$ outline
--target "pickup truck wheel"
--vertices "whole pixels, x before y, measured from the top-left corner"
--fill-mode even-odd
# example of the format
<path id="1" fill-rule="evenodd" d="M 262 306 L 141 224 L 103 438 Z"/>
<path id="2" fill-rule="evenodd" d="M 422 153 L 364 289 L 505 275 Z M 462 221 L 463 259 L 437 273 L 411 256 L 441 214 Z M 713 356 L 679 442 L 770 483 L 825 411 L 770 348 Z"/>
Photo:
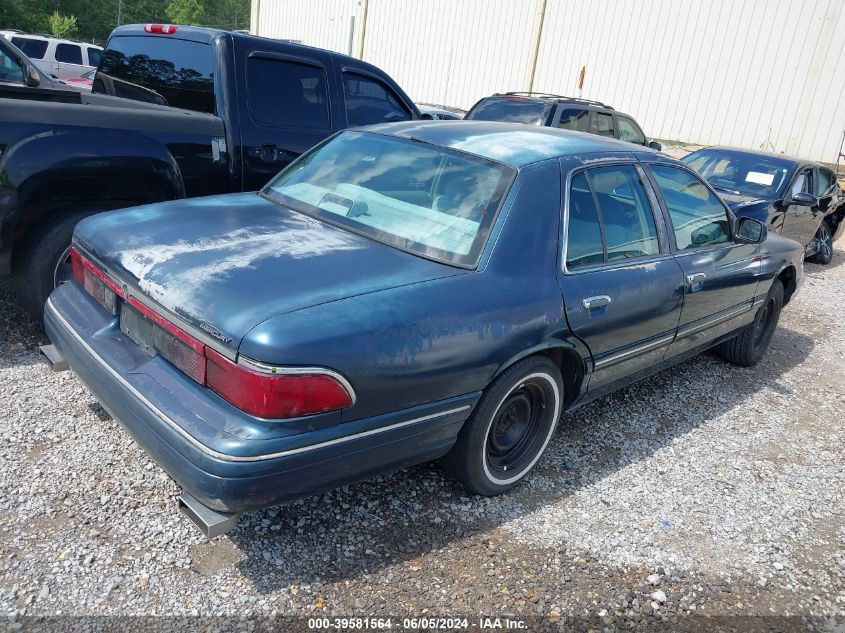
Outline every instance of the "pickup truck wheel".
<path id="1" fill-rule="evenodd" d="M 54 288 L 72 277 L 68 260 L 71 239 L 74 227 L 82 218 L 92 215 L 90 211 L 66 215 L 51 223 L 33 230 L 26 240 L 15 248 L 17 254 L 14 265 L 13 284 L 19 302 L 33 317 L 40 319 L 47 298 Z"/>
<path id="2" fill-rule="evenodd" d="M 833 254 L 833 245 L 832 232 L 828 223 L 825 221 L 820 225 L 814 238 L 816 245 L 816 252 L 809 260 L 816 264 L 826 265 L 831 262 Z"/>
<path id="3" fill-rule="evenodd" d="M 446 470 L 468 490 L 477 494 L 488 496 L 502 493 L 514 487 L 531 471 L 542 455 L 554 432 L 561 410 L 563 398 L 563 385 L 559 369 L 549 358 L 538 356 L 522 360 L 506 371 L 489 386 L 460 432 L 456 443 L 442 461 Z"/>
<path id="4" fill-rule="evenodd" d="M 765 301 L 759 308 L 752 323 L 747 326 L 736 336 L 720 344 L 719 351 L 724 358 L 732 363 L 744 366 L 753 366 L 760 360 L 767 350 L 778 322 L 783 303 L 784 289 L 781 280 L 775 280 L 769 292 Z"/>

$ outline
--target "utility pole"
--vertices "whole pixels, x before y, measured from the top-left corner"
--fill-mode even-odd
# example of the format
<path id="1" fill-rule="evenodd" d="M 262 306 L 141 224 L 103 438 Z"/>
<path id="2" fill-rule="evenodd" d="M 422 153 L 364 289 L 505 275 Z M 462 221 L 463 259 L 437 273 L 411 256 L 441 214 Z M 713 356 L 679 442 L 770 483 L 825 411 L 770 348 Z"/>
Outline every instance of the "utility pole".
<path id="1" fill-rule="evenodd" d="M 527 85 L 528 92 L 533 91 L 534 85 L 536 67 L 539 53 L 539 49 L 541 42 L 546 10 L 547 0 L 541 0 L 538 10 L 535 23 L 531 46 L 531 54 L 529 64 L 529 71 Z"/>
<path id="2" fill-rule="evenodd" d="M 122 8 L 123 0 L 118 0 L 118 5 L 117 22 L 117 26 L 120 26 L 122 23 Z"/>
<path id="3" fill-rule="evenodd" d="M 368 13 L 368 0 L 361 0 L 361 23 L 358 44 L 357 56 L 359 59 L 363 59 Z"/>

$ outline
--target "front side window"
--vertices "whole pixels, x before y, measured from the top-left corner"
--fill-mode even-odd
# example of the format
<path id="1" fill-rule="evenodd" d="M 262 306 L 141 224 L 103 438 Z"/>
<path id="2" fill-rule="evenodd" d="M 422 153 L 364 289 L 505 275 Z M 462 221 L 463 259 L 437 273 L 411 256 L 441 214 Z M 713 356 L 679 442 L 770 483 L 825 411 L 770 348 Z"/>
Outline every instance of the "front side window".
<path id="1" fill-rule="evenodd" d="M 558 126 L 558 128 L 587 132 L 588 128 L 589 110 L 573 108 L 567 108 L 562 110 Z"/>
<path id="2" fill-rule="evenodd" d="M 834 173 L 828 169 L 822 168 L 817 169 L 818 176 L 815 191 L 815 196 L 820 197 L 827 194 L 836 181 Z"/>
<path id="3" fill-rule="evenodd" d="M 344 85 L 348 124 L 354 126 L 410 120 L 412 114 L 402 103 L 398 96 L 380 82 L 354 73 L 344 73 Z"/>
<path id="4" fill-rule="evenodd" d="M 619 130 L 619 139 L 625 141 L 642 145 L 646 145 L 646 138 L 635 122 L 628 117 L 618 116 L 617 119 Z"/>
<path id="5" fill-rule="evenodd" d="M 475 267 L 485 245 L 499 208 L 515 175 L 515 169 L 489 160 L 438 146 L 372 133 L 347 131 L 312 150 L 281 173 L 264 188 L 263 195 L 276 202 L 391 246 L 425 257 L 464 267 Z"/>
<path id="6" fill-rule="evenodd" d="M 799 193 L 813 193 L 813 188 L 811 182 L 811 170 L 808 169 L 798 174 L 793 182 L 791 189 L 792 196 Z"/>
<path id="7" fill-rule="evenodd" d="M 56 45 L 55 55 L 56 61 L 64 63 L 82 65 L 82 48 L 78 45 L 61 43 Z"/>
<path id="8" fill-rule="evenodd" d="M 249 57 L 247 63 L 247 92 L 250 110 L 256 123 L 276 127 L 294 127 L 326 130 L 330 128 L 328 99 L 325 74 L 321 67 L 260 57 Z"/>
<path id="9" fill-rule="evenodd" d="M 6 51 L 5 46 L 0 46 L 0 82 L 7 82 L 22 83 L 24 80 L 23 70 L 21 65 L 16 58 Z"/>
<path id="10" fill-rule="evenodd" d="M 661 165 L 654 165 L 651 169 L 667 207 L 673 227 L 677 247 L 680 251 L 729 242 L 731 237 L 726 209 L 706 185 L 695 176 L 683 169 Z"/>
<path id="11" fill-rule="evenodd" d="M 614 137 L 613 124 L 613 119 L 611 115 L 599 112 L 595 112 L 593 122 L 591 127 L 591 131 L 596 134 L 610 137 Z"/>
<path id="12" fill-rule="evenodd" d="M 215 113 L 214 76 L 215 60 L 214 49 L 208 44 L 165 37 L 143 36 L 112 37 L 104 54 L 93 85 L 94 92 L 200 112 Z"/>
<path id="13" fill-rule="evenodd" d="M 39 40 L 30 38 L 18 37 L 13 37 L 11 41 L 17 47 L 28 57 L 31 59 L 43 59 L 48 47 L 48 42 L 45 40 Z"/>
<path id="14" fill-rule="evenodd" d="M 553 103 L 521 97 L 514 96 L 512 97 L 499 97 L 484 100 L 480 102 L 469 112 L 465 118 L 471 120 L 497 121 L 541 125 L 545 124 L 553 107 Z"/>

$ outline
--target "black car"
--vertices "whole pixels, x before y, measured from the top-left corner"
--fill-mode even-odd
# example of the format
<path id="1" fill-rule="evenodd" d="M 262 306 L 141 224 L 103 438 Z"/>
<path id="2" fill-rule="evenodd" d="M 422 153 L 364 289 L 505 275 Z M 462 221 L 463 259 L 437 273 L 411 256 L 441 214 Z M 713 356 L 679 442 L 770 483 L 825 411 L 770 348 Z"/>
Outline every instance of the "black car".
<path id="1" fill-rule="evenodd" d="M 805 256 L 816 263 L 827 264 L 832 260 L 832 243 L 842 235 L 840 228 L 845 211 L 845 194 L 839 186 L 833 171 L 813 161 L 756 151 L 719 147 L 709 147 L 689 154 L 681 160 L 700 173 L 719 193 L 737 216 L 751 217 L 766 223 L 770 230 L 797 241 L 805 247 Z"/>
<path id="2" fill-rule="evenodd" d="M 648 147 L 659 151 L 663 148 L 660 143 L 648 139 L 636 121 L 629 115 L 620 112 L 608 105 L 600 102 L 545 93 L 525 92 L 508 92 L 483 98 L 474 105 L 464 118 L 468 120 L 481 120 L 511 122 L 540 125 L 584 132 L 610 137 Z"/>

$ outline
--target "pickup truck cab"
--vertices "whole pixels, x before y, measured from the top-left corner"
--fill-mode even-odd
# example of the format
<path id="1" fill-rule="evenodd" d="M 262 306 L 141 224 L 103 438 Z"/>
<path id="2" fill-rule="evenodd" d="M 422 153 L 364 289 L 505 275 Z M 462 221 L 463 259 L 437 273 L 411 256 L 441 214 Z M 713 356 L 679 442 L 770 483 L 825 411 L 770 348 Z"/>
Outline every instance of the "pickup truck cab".
<path id="1" fill-rule="evenodd" d="M 340 129 L 367 124 L 417 119 L 421 116 L 412 101 L 386 73 L 363 61 L 316 48 L 244 34 L 204 28 L 169 25 L 128 25 L 117 28 L 110 37 L 97 72 L 91 94 L 73 93 L 51 102 L 14 99 L 0 86 L 0 275 L 13 275 L 20 302 L 37 316 L 54 286 L 70 277 L 68 255 L 72 229 L 82 217 L 101 211 L 179 198 L 256 190 L 296 157 Z"/>

